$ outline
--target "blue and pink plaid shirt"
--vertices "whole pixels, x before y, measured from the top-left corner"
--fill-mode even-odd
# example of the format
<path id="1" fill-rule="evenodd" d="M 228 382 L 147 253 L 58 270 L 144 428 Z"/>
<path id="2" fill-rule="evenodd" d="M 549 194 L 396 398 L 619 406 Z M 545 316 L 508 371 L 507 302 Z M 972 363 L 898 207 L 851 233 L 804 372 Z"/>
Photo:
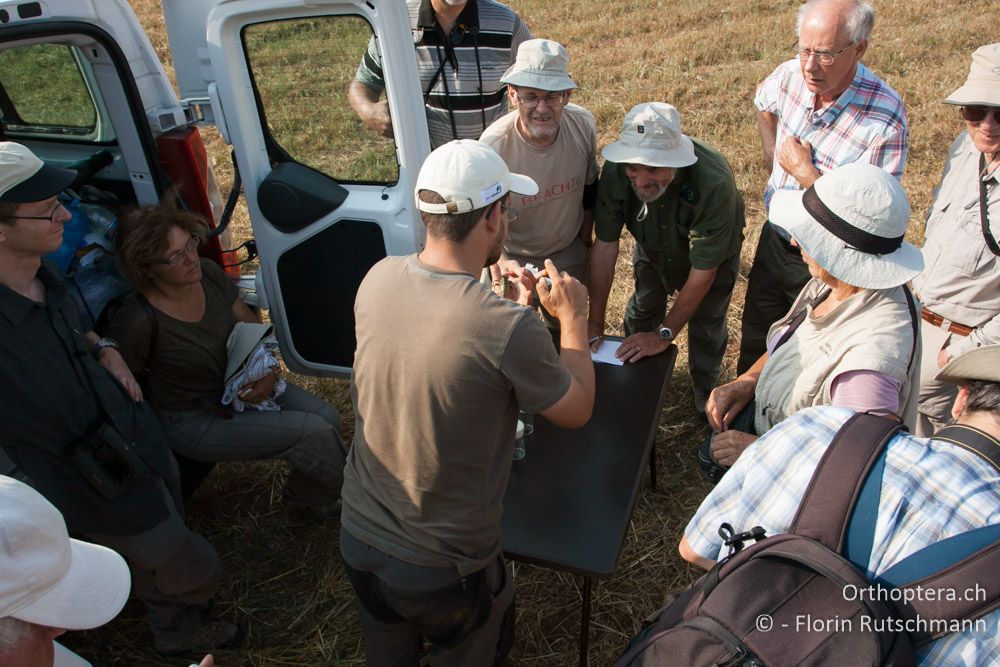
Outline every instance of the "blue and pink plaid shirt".
<path id="1" fill-rule="evenodd" d="M 780 189 L 802 189 L 797 181 L 779 166 L 778 157 L 783 140 L 792 135 L 806 141 L 813 147 L 813 164 L 822 173 L 842 165 L 861 160 L 871 163 L 900 178 L 903 174 L 908 147 L 908 123 L 902 99 L 895 91 L 859 62 L 853 82 L 831 105 L 818 114 L 814 110 L 815 94 L 809 91 L 802 76 L 798 59 L 792 59 L 777 67 L 759 86 L 754 101 L 758 110 L 776 115 L 778 119 L 773 167 L 764 194 L 764 203 L 767 210 L 774 191 Z"/>
<path id="2" fill-rule="evenodd" d="M 952 443 L 900 434 L 889 441 L 872 549 L 867 568 L 878 575 L 906 556 L 930 544 L 979 527 L 1000 523 L 1000 473 L 976 454 Z M 818 463 L 841 426 L 854 414 L 850 409 L 824 406 L 805 409 L 786 419 L 749 446 L 703 502 L 683 533 L 694 551 L 703 558 L 719 560 L 729 553 L 717 531 L 724 521 L 740 532 L 761 525 L 770 536 L 788 531 Z M 921 648 L 916 655 L 921 666 L 970 667 L 1000 664 L 1000 609 L 985 615 L 977 627 L 948 635 Z"/>

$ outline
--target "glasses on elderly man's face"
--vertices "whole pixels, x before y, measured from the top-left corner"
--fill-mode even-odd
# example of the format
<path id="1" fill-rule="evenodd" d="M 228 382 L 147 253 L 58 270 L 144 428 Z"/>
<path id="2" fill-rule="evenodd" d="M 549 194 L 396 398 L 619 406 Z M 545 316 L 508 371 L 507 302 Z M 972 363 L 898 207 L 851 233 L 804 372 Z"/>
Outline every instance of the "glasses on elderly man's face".
<path id="1" fill-rule="evenodd" d="M 564 92 L 557 93 L 553 93 L 543 96 L 539 96 L 532 94 L 522 95 L 519 93 L 515 92 L 519 105 L 527 109 L 532 109 L 536 107 L 543 101 L 551 108 L 560 108 L 565 102 L 566 97 Z"/>
<path id="2" fill-rule="evenodd" d="M 995 122 L 1000 124 L 1000 108 L 996 107 L 990 107 L 979 105 L 963 106 L 959 109 L 960 114 L 964 120 L 974 123 L 979 123 L 985 120 L 991 113 Z"/>
<path id="3" fill-rule="evenodd" d="M 855 42 L 850 43 L 841 49 L 835 52 L 819 51 L 803 48 L 796 41 L 794 48 L 801 62 L 807 62 L 812 56 L 818 64 L 825 67 L 833 64 L 838 56 L 855 44 Z"/>
<path id="4" fill-rule="evenodd" d="M 183 248 L 165 259 L 152 260 L 150 264 L 156 265 L 175 266 L 183 259 L 185 255 L 192 254 L 196 251 L 199 245 L 198 238 L 191 236 Z"/>

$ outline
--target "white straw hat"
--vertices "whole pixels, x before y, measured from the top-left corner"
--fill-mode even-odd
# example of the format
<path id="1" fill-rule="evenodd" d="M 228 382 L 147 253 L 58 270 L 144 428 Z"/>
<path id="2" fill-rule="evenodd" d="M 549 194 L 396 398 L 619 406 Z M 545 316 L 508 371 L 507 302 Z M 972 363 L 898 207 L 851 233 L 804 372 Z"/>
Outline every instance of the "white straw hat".
<path id="1" fill-rule="evenodd" d="M 653 102 L 635 105 L 626 116 L 621 129 L 619 141 L 610 144 L 603 149 L 602 155 L 611 162 L 639 164 L 652 167 L 663 167 L 678 168 L 693 165 L 697 160 L 692 141 L 686 136 L 682 134 L 679 114 L 674 106 L 664 103 Z"/>
<path id="2" fill-rule="evenodd" d="M 577 86 L 568 73 L 569 54 L 564 47 L 556 41 L 544 39 L 531 39 L 521 43 L 518 49 L 515 63 L 507 69 L 500 81 L 511 85 L 551 91 L 563 91 L 577 88 Z"/>
<path id="3" fill-rule="evenodd" d="M 11 617 L 30 623 L 49 627 L 72 630 L 88 629 L 100 626 L 114 618 L 125 604 L 130 590 L 130 574 L 125 561 L 114 551 L 101 546 L 69 538 L 63 518 L 56 508 L 32 488 L 12 478 L 0 476 L 0 618 Z"/>
<path id="4" fill-rule="evenodd" d="M 454 214 L 467 212 L 488 206 L 510 191 L 526 195 L 535 195 L 538 191 L 538 185 L 530 177 L 510 172 L 502 158 L 489 146 L 476 140 L 463 139 L 449 142 L 437 148 L 428 155 L 419 172 L 414 193 L 418 209 L 427 212 L 437 214 Z M 445 199 L 445 203 L 431 203 L 422 201 L 418 194 L 421 189 L 435 192 Z"/>
<path id="5" fill-rule="evenodd" d="M 980 105 L 1000 107 L 1000 43 L 995 43 L 978 48 L 973 54 L 972 61 L 966 82 L 945 99 L 943 103 L 957 105 Z"/>
<path id="6" fill-rule="evenodd" d="M 954 384 L 963 384 L 970 380 L 979 380 L 993 382 L 1000 382 L 1000 345 L 987 345 L 966 351 L 950 361 L 936 374 L 935 380 L 942 382 Z"/>
<path id="7" fill-rule="evenodd" d="M 788 231 L 807 254 L 835 278 L 857 287 L 875 289 L 894 287 L 908 282 L 923 270 L 923 259 L 920 250 L 902 239 L 908 226 L 910 209 L 905 192 L 897 180 L 885 171 L 868 163 L 854 162 L 834 169 L 824 174 L 807 190 L 778 190 L 773 196 L 769 212 L 769 220 Z"/>

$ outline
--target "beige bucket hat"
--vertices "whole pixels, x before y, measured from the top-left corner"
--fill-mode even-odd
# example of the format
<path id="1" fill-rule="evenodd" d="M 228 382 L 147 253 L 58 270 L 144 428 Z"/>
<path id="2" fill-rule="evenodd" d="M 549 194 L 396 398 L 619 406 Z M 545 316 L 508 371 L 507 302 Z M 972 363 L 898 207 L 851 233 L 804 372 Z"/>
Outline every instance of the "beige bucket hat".
<path id="1" fill-rule="evenodd" d="M 964 106 L 973 105 L 980 105 L 1000 107 L 1000 42 L 979 47 L 973 54 L 972 61 L 966 82 L 945 99 L 943 103 Z"/>
<path id="2" fill-rule="evenodd" d="M 692 141 L 686 136 L 682 134 L 679 114 L 676 108 L 666 103 L 652 102 L 635 105 L 626 116 L 621 129 L 619 141 L 611 143 L 603 149 L 602 154 L 606 160 L 618 163 L 640 164 L 651 167 L 662 167 L 679 168 L 693 165 L 697 160 Z"/>
<path id="3" fill-rule="evenodd" d="M 510 85 L 550 91 L 563 91 L 578 88 L 568 73 L 569 56 L 567 50 L 558 42 L 546 39 L 531 39 L 521 43 L 518 49 L 515 63 L 508 68 L 501 79 L 502 82 Z"/>

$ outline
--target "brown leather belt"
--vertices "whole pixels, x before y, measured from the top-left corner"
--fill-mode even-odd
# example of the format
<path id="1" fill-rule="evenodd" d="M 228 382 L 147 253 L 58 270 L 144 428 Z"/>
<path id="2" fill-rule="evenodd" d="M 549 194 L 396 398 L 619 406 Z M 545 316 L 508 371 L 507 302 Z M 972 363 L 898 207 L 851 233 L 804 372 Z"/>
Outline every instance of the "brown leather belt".
<path id="1" fill-rule="evenodd" d="M 946 322 L 949 322 L 946 328 L 949 332 L 964 336 L 968 336 L 973 332 L 974 328 L 954 322 L 951 322 L 922 306 L 921 313 L 922 319 L 935 326 L 940 327 Z"/>

